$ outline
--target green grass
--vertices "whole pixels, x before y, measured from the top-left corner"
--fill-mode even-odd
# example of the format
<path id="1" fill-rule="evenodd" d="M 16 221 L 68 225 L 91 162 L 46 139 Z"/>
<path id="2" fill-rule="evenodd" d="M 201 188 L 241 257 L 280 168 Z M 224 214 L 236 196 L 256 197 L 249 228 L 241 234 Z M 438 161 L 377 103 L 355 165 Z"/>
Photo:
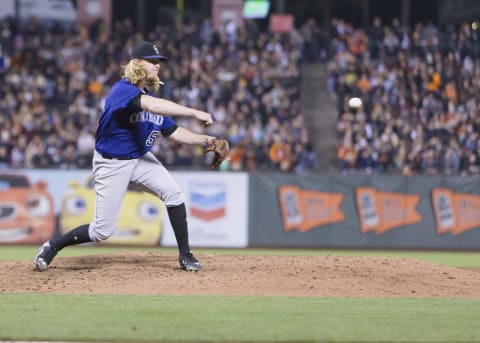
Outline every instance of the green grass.
<path id="1" fill-rule="evenodd" d="M 438 251 L 394 251 L 372 250 L 353 250 L 299 249 L 194 249 L 195 252 L 202 253 L 237 254 L 266 255 L 308 255 L 355 256 L 374 256 L 378 257 L 383 256 L 412 258 L 435 263 L 456 267 L 467 268 L 480 268 L 480 252 L 460 252 Z M 176 253 L 176 249 L 171 248 L 149 247 L 126 247 L 104 246 L 83 246 L 81 247 L 69 247 L 61 251 L 61 256 L 77 256 L 89 254 L 114 253 L 130 251 L 152 251 Z M 0 246 L 0 261 L 7 261 L 32 259 L 38 250 L 38 246 Z"/>
<path id="2" fill-rule="evenodd" d="M 186 341 L 190 342 L 207 341 L 264 341 L 395 342 L 480 342 L 480 299 L 388 299 L 268 297 L 176 296 L 94 296 L 22 294 L 0 294 L 0 312 L 2 316 L 0 323 L 0 339 L 9 340 L 117 341 L 127 342 L 155 341 Z"/>

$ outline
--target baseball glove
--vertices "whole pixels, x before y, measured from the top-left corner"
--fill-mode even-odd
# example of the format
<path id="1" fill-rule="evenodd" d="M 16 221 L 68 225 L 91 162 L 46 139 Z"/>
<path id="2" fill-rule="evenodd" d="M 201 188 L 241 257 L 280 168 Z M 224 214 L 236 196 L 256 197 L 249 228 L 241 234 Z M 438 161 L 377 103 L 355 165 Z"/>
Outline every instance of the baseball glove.
<path id="1" fill-rule="evenodd" d="M 229 152 L 229 144 L 227 140 L 223 139 L 216 138 L 212 140 L 207 144 L 207 145 L 204 152 L 207 153 L 213 151 L 214 153 L 214 157 L 211 166 L 212 169 L 216 169 L 227 157 Z"/>

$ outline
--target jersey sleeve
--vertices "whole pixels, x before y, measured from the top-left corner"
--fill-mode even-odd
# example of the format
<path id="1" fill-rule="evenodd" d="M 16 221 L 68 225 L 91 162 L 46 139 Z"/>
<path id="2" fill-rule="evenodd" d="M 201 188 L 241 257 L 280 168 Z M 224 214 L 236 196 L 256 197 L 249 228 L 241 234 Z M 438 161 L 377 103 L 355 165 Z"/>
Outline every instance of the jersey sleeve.
<path id="1" fill-rule="evenodd" d="M 117 87 L 114 92 L 113 97 L 116 100 L 114 106 L 116 108 L 125 108 L 131 105 L 133 99 L 141 95 L 141 91 L 139 88 L 127 81 L 121 80 L 124 82 L 119 82 Z"/>
<path id="2" fill-rule="evenodd" d="M 160 130 L 163 136 L 166 137 L 170 136 L 178 127 L 178 126 L 175 122 L 171 117 L 165 116 L 162 125 L 161 130 Z"/>
<path id="3" fill-rule="evenodd" d="M 129 106 L 134 110 L 137 112 L 144 110 L 141 107 L 141 94 L 139 93 L 130 101 Z"/>

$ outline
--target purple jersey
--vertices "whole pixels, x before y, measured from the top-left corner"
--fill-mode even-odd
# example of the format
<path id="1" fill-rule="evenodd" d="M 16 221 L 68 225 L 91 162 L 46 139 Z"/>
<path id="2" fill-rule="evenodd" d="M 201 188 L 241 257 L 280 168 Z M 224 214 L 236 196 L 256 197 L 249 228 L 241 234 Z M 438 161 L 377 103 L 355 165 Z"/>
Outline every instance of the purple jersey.
<path id="1" fill-rule="evenodd" d="M 113 86 L 105 101 L 105 110 L 100 118 L 96 136 L 96 150 L 101 154 L 105 156 L 139 158 L 147 152 L 151 150 L 156 138 L 160 134 L 167 136 L 174 132 L 178 126 L 171 117 L 158 115 L 142 110 L 136 103 L 140 102 L 131 101 L 143 94 L 140 89 L 125 79 L 122 79 Z"/>

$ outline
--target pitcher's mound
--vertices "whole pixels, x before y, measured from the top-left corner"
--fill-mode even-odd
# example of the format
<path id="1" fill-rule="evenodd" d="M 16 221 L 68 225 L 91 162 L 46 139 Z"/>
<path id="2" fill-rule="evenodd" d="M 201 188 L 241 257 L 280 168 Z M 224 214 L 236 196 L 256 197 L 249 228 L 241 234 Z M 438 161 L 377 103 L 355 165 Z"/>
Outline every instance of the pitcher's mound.
<path id="1" fill-rule="evenodd" d="M 179 269 L 176 255 L 169 253 L 123 253 L 119 254 L 92 255 L 81 257 L 57 257 L 46 272 L 35 272 L 32 262 L 26 261 L 0 263 L 0 292 L 26 292 L 80 294 L 136 294 L 159 295 L 206 295 L 299 296 L 378 297 L 455 297 L 480 298 L 480 273 L 406 258 L 309 256 L 271 256 L 196 254 L 204 267 L 200 272 L 186 272 Z"/>

